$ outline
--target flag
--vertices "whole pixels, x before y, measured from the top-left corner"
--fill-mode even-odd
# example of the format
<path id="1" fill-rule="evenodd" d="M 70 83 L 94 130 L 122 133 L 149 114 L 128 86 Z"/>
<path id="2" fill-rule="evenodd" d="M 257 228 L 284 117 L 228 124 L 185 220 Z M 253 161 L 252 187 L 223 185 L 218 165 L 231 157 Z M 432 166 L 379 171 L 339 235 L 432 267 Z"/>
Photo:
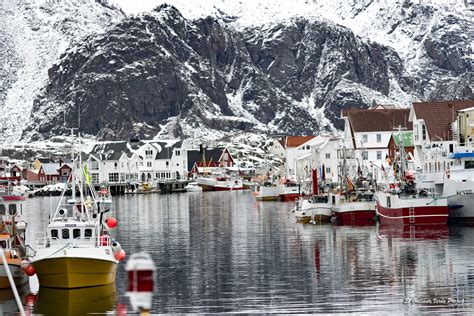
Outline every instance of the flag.
<path id="1" fill-rule="evenodd" d="M 91 184 L 91 179 L 90 175 L 88 171 L 88 165 L 86 164 L 84 164 L 83 172 L 85 179 L 86 184 L 89 185 Z"/>

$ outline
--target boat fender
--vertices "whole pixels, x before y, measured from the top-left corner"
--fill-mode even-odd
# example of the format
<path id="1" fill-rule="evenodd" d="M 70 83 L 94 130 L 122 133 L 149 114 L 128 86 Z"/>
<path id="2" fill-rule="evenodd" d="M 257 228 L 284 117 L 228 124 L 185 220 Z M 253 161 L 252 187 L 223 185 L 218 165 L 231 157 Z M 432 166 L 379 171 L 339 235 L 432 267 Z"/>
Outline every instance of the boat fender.
<path id="1" fill-rule="evenodd" d="M 111 217 L 107 218 L 105 222 L 108 227 L 112 229 L 117 227 L 118 222 L 114 217 Z"/>
<path id="2" fill-rule="evenodd" d="M 27 226 L 27 223 L 23 221 L 19 221 L 16 225 L 17 230 L 25 230 Z"/>
<path id="3" fill-rule="evenodd" d="M 125 259 L 126 255 L 126 254 L 125 250 L 121 249 L 119 252 L 115 253 L 114 254 L 115 259 L 119 261 L 121 261 Z"/>
<path id="4" fill-rule="evenodd" d="M 28 276 L 32 276 L 36 274 L 35 267 L 34 269 L 33 265 L 29 265 L 29 266 L 25 271 L 25 272 Z"/>
<path id="5" fill-rule="evenodd" d="M 122 250 L 120 243 L 118 243 L 118 242 L 114 240 L 114 242 L 113 240 L 111 246 L 114 253 L 118 253 L 121 249 Z"/>
<path id="6" fill-rule="evenodd" d="M 21 269 L 25 271 L 31 264 L 28 260 L 22 260 L 20 264 Z"/>

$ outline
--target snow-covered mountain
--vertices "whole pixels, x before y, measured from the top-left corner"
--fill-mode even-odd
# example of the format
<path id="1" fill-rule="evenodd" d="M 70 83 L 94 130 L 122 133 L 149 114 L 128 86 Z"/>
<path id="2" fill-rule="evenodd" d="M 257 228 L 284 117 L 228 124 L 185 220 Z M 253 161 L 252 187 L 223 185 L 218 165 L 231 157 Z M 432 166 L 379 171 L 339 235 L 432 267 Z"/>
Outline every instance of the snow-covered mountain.
<path id="1" fill-rule="evenodd" d="M 59 58 L 66 48 L 80 42 L 84 35 L 96 32 L 103 32 L 108 26 L 124 17 L 124 13 L 119 8 L 109 5 L 105 0 L 89 1 L 74 0 L 62 1 L 8 1 L 0 1 L 0 143 L 15 141 L 19 139 L 26 123 L 29 119 L 34 100 L 39 90 L 45 86 L 48 80 L 48 70 Z"/>
<path id="2" fill-rule="evenodd" d="M 79 112 L 82 131 L 101 139 L 160 136 L 166 134 L 209 140 L 246 131 L 260 132 L 309 133 L 341 127 L 338 117 L 342 108 L 368 106 L 375 103 L 407 105 L 413 100 L 473 98 L 472 88 L 472 15 L 468 1 L 384 1 L 372 0 L 354 1 L 340 0 L 330 1 L 308 0 L 281 1 L 269 0 L 218 0 L 198 1 L 168 0 L 180 10 L 170 6 L 162 6 L 153 12 L 129 17 L 116 23 L 103 33 L 81 37 L 49 71 L 49 80 L 36 85 L 24 84 L 27 80 L 8 75 L 11 85 L 23 83 L 24 90 L 33 85 L 33 92 L 25 94 L 36 100 L 31 118 L 23 135 L 24 140 L 41 139 L 64 132 L 62 125 L 77 126 Z M 122 15 L 117 13 L 103 23 L 97 22 L 99 32 Z M 7 127 L 10 136 L 2 139 L 16 140 L 21 128 Z M 10 101 L 8 111 L 20 103 L 27 104 L 21 108 L 31 111 L 31 102 Z M 7 40 L 13 32 L 5 32 Z"/>

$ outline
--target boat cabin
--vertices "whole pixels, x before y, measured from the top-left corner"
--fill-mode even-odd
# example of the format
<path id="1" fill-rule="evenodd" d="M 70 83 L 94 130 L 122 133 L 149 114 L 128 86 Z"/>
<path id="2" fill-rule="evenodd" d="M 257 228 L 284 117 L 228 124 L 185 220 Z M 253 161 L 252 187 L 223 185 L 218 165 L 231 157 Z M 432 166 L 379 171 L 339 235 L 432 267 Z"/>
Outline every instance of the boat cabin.
<path id="1" fill-rule="evenodd" d="M 98 233 L 96 227 L 94 224 L 78 221 L 71 221 L 69 220 L 65 222 L 55 222 L 48 226 L 47 233 L 47 237 L 50 241 L 49 244 L 52 245 L 72 243 L 74 248 L 83 245 L 87 245 L 96 244 L 98 241 Z"/>

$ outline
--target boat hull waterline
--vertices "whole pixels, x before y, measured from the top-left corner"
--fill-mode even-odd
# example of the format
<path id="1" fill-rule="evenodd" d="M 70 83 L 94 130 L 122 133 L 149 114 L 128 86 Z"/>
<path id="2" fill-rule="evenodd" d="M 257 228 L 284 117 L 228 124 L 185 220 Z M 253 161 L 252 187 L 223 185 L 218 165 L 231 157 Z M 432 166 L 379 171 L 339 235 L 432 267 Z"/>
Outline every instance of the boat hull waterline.
<path id="1" fill-rule="evenodd" d="M 67 289 L 91 287 L 110 284 L 115 282 L 117 263 L 113 261 L 92 258 L 59 257 L 61 258 L 48 258 L 39 260 L 33 263 L 33 265 L 37 273 L 39 281 L 41 287 L 60 288 Z"/>
<path id="2" fill-rule="evenodd" d="M 412 207 L 392 208 L 385 207 L 377 203 L 377 213 L 380 223 L 386 225 L 418 225 L 445 224 L 447 223 L 449 211 L 448 206 L 440 206 L 432 205 Z"/>

